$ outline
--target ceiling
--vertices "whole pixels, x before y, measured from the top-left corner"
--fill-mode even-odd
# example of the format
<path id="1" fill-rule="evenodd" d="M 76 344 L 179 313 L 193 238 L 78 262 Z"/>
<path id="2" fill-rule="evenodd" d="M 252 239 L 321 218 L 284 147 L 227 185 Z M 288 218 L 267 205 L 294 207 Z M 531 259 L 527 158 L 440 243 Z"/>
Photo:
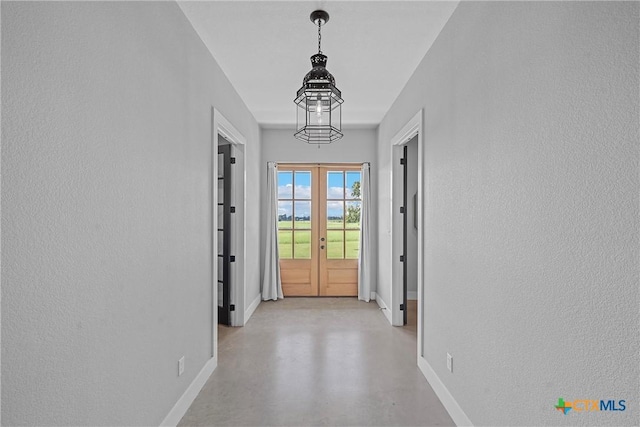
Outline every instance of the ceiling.
<path id="1" fill-rule="evenodd" d="M 457 1 L 244 1 L 185 1 L 178 4 L 260 125 L 266 127 L 282 127 L 295 125 L 295 107 L 293 100 L 305 74 L 311 69 L 309 57 L 317 51 L 317 28 L 309 19 L 309 14 L 316 9 L 325 9 L 330 15 L 330 20 L 322 29 L 322 52 L 328 56 L 327 69 L 333 74 L 345 100 L 342 113 L 343 125 L 367 126 L 378 125 L 458 5 Z"/>

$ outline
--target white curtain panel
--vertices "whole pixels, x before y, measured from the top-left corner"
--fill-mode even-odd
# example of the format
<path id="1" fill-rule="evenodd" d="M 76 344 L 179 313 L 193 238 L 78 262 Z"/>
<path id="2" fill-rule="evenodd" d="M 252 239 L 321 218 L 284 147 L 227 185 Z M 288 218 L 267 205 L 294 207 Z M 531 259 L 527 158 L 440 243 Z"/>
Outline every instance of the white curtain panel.
<path id="1" fill-rule="evenodd" d="M 371 273 L 370 222 L 369 218 L 371 206 L 370 205 L 370 167 L 368 163 L 363 163 L 361 173 L 361 197 L 360 236 L 358 268 L 358 299 L 369 302 L 371 293 Z"/>
<path id="2" fill-rule="evenodd" d="M 266 241 L 264 269 L 264 274 L 262 286 L 262 300 L 276 300 L 283 297 L 280 273 L 278 247 L 278 212 L 277 189 L 277 164 L 273 162 L 268 163 L 267 189 L 268 203 L 267 218 Z"/>

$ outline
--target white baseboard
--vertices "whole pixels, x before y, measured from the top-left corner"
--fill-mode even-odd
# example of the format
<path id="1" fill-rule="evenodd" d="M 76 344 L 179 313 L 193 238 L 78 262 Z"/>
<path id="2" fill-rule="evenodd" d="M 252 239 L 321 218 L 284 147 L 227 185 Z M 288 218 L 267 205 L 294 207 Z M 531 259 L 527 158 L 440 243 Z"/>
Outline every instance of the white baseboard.
<path id="1" fill-rule="evenodd" d="M 417 291 L 407 291 L 407 300 L 417 300 Z"/>
<path id="2" fill-rule="evenodd" d="M 169 426 L 174 427 L 178 424 L 193 402 L 217 366 L 217 359 L 211 358 L 204 366 L 199 373 L 176 403 L 169 413 L 159 426 Z"/>
<path id="3" fill-rule="evenodd" d="M 435 372 L 426 359 L 422 357 L 418 357 L 418 364 L 419 368 L 434 391 L 457 426 L 474 426 L 470 420 Z"/>
<path id="4" fill-rule="evenodd" d="M 244 321 L 245 326 L 246 324 L 261 302 L 261 294 L 258 294 L 251 304 L 250 303 L 249 307 L 245 310 Z"/>
<path id="5" fill-rule="evenodd" d="M 378 305 L 385 316 L 388 320 L 391 325 L 392 323 L 392 319 L 390 310 L 388 308 L 384 302 L 380 297 L 380 296 L 376 294 L 376 299 L 375 299 Z"/>

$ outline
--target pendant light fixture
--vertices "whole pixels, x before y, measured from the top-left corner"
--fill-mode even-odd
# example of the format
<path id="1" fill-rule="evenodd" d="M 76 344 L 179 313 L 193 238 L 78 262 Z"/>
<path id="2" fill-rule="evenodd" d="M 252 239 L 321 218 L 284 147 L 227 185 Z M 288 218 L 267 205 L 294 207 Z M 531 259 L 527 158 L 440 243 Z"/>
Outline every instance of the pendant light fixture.
<path id="1" fill-rule="evenodd" d="M 296 129 L 295 137 L 311 144 L 328 144 L 343 137 L 341 129 L 341 105 L 343 101 L 340 90 L 335 86 L 335 80 L 331 73 L 326 69 L 327 56 L 322 53 L 321 46 L 321 27 L 329 21 L 329 14 L 322 10 L 316 10 L 310 14 L 310 19 L 318 28 L 318 53 L 310 57 L 312 68 L 304 77 L 302 87 L 297 91 L 297 95 L 294 101 L 297 106 Z"/>

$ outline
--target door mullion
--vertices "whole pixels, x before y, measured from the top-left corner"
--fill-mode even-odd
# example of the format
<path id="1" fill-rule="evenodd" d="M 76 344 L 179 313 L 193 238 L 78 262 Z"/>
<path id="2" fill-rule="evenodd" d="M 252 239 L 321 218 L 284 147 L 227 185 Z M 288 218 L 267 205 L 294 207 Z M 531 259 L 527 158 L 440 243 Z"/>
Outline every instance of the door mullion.
<path id="1" fill-rule="evenodd" d="M 318 178 L 317 204 L 319 213 L 318 216 L 318 223 L 319 237 L 316 242 L 318 250 L 318 279 L 319 295 L 326 295 L 326 270 L 325 266 L 326 262 L 326 256 L 328 245 L 327 231 L 326 206 L 326 193 L 327 183 L 326 178 L 327 172 L 326 168 L 320 167 L 316 167 Z M 320 241 L 319 238 L 324 238 L 324 241 Z M 324 245 L 324 249 L 319 248 Z"/>
<path id="2" fill-rule="evenodd" d="M 343 180 L 342 178 L 343 186 L 343 207 L 342 240 L 343 244 L 342 259 L 346 259 L 347 255 L 347 246 L 346 242 L 347 234 L 346 236 L 347 212 L 347 170 L 342 170 Z"/>
<path id="3" fill-rule="evenodd" d="M 320 184 L 318 180 L 318 166 L 313 166 L 310 168 L 311 172 L 311 209 L 312 213 L 311 224 L 311 267 L 312 289 L 316 296 L 318 296 L 320 283 L 319 276 L 319 257 L 320 253 L 318 244 L 320 236 L 319 235 L 319 226 L 321 222 L 320 218 L 319 199 L 318 195 Z"/>

